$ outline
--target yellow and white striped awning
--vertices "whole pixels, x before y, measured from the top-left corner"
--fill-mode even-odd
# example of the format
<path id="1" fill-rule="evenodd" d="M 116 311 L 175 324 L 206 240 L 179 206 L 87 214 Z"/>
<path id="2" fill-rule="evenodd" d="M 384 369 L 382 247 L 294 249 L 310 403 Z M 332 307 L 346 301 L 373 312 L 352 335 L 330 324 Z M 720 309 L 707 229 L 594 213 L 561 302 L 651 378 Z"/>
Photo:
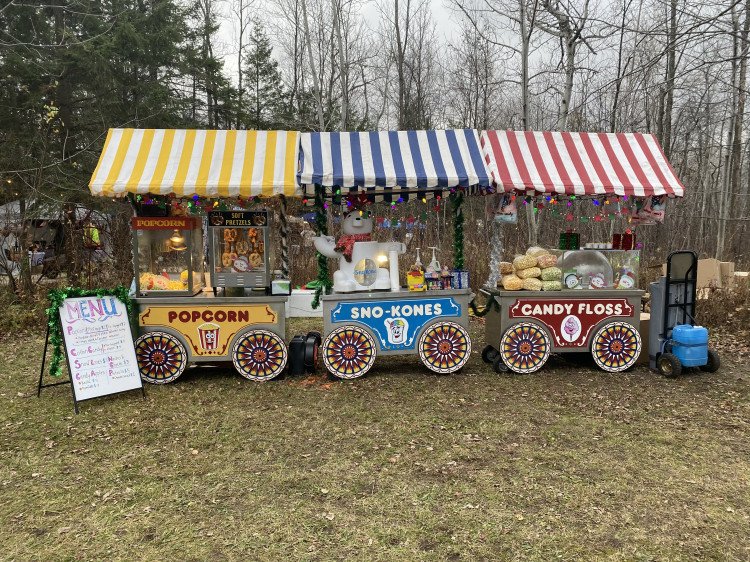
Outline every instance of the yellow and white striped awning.
<path id="1" fill-rule="evenodd" d="M 297 177 L 300 132 L 293 131 L 131 129 L 110 129 L 101 155 L 89 185 L 92 194 L 112 197 L 127 193 L 174 194 L 178 196 L 229 197 L 269 196 L 284 194 L 290 197 L 299 193 Z"/>

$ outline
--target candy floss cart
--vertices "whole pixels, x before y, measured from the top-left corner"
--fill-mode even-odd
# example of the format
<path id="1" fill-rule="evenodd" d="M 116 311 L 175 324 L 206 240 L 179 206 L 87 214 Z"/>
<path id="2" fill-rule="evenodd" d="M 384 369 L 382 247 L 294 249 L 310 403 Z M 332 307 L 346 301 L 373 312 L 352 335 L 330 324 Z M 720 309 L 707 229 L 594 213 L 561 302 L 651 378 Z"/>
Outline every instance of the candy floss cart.
<path id="1" fill-rule="evenodd" d="M 643 134 L 593 134 L 585 133 L 484 131 L 481 140 L 492 178 L 500 193 L 496 222 L 513 222 L 518 207 L 524 204 L 550 208 L 552 217 L 560 217 L 569 226 L 579 216 L 580 222 L 605 222 L 606 240 L 581 240 L 581 234 L 567 226 L 560 235 L 557 247 L 552 249 L 531 248 L 523 255 L 493 264 L 502 276 L 496 288 L 484 289 L 490 299 L 486 319 L 486 347 L 481 356 L 498 370 L 529 373 L 539 370 L 553 353 L 590 352 L 599 368 L 609 372 L 621 372 L 634 365 L 642 350 L 643 342 L 639 333 L 642 291 L 638 287 L 640 253 L 634 229 L 637 224 L 652 224 L 662 220 L 666 198 L 683 196 L 683 187 L 666 159 L 655 137 Z"/>
<path id="2" fill-rule="evenodd" d="M 482 161 L 477 131 L 472 130 L 442 130 L 357 133 L 303 133 L 301 142 L 302 162 L 300 183 L 306 185 L 308 199 L 315 199 L 319 234 L 314 241 L 318 251 L 321 285 L 331 285 L 332 292 L 321 296 L 324 324 L 322 353 L 325 366 L 332 375 L 346 379 L 361 377 L 372 367 L 378 355 L 418 355 L 425 366 L 435 373 L 453 373 L 462 368 L 470 356 L 471 342 L 468 330 L 468 307 L 472 297 L 466 273 L 462 268 L 463 256 L 455 251 L 453 268 L 423 267 L 410 248 L 405 260 L 416 265 L 407 273 L 399 270 L 399 256 L 407 251 L 402 241 L 377 241 L 373 235 L 375 203 L 395 204 L 413 198 L 424 201 L 441 196 L 451 200 L 456 228 L 463 228 L 460 204 L 465 188 L 488 185 L 488 177 Z M 342 206 L 340 233 L 328 237 L 324 208 Z M 333 259 L 336 266 L 331 280 L 327 273 L 327 259 Z"/>
<path id="3" fill-rule="evenodd" d="M 189 364 L 230 362 L 244 378 L 261 381 L 280 375 L 287 362 L 284 307 L 289 290 L 284 221 L 285 196 L 295 194 L 299 132 L 112 129 L 90 184 L 92 193 L 110 197 L 129 196 L 138 215 L 132 219 L 138 334 L 135 344 L 142 379 L 151 383 L 168 383 L 177 379 Z M 272 280 L 270 275 L 271 213 L 259 206 L 259 199 L 268 196 L 281 197 L 282 279 Z M 204 247 L 208 247 L 208 260 L 204 259 Z"/>

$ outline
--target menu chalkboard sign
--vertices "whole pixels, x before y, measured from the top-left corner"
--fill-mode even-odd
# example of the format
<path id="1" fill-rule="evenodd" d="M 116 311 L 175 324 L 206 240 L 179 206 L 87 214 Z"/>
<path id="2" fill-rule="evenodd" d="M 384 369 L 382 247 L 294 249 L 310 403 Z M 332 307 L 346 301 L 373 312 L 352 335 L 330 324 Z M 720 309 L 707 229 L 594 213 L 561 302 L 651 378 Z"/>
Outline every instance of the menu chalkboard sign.
<path id="1" fill-rule="evenodd" d="M 143 388 L 135 352 L 127 309 L 123 302 L 112 296 L 94 297 L 66 298 L 59 311 L 75 402 Z"/>

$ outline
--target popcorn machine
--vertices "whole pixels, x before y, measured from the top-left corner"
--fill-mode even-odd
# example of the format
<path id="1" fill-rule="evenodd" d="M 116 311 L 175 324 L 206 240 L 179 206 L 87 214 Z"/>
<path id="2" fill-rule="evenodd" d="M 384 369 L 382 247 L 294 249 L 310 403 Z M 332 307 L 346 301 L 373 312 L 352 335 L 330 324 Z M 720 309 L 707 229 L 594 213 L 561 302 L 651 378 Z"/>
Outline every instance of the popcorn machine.
<path id="1" fill-rule="evenodd" d="M 269 241 L 269 231 L 271 220 L 269 211 L 264 209 L 256 211 L 212 211 L 208 213 L 209 237 L 209 261 L 211 285 L 216 293 L 217 287 L 232 287 L 258 290 L 267 289 L 271 284 Z"/>
<path id="2" fill-rule="evenodd" d="M 133 217 L 132 221 L 133 237 L 133 256 L 135 272 L 136 294 L 143 297 L 164 296 L 191 296 L 200 292 L 204 285 L 204 272 L 202 222 L 198 217 Z"/>

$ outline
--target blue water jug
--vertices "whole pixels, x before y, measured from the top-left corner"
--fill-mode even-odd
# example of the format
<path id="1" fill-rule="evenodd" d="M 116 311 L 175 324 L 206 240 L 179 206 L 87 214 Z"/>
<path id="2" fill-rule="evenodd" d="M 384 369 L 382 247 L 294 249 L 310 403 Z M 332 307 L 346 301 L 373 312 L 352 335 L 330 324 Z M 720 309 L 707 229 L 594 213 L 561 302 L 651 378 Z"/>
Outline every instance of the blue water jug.
<path id="1" fill-rule="evenodd" d="M 708 330 L 702 326 L 678 325 L 673 328 L 672 335 L 672 352 L 680 361 L 684 367 L 695 367 L 706 365 L 708 358 Z"/>

